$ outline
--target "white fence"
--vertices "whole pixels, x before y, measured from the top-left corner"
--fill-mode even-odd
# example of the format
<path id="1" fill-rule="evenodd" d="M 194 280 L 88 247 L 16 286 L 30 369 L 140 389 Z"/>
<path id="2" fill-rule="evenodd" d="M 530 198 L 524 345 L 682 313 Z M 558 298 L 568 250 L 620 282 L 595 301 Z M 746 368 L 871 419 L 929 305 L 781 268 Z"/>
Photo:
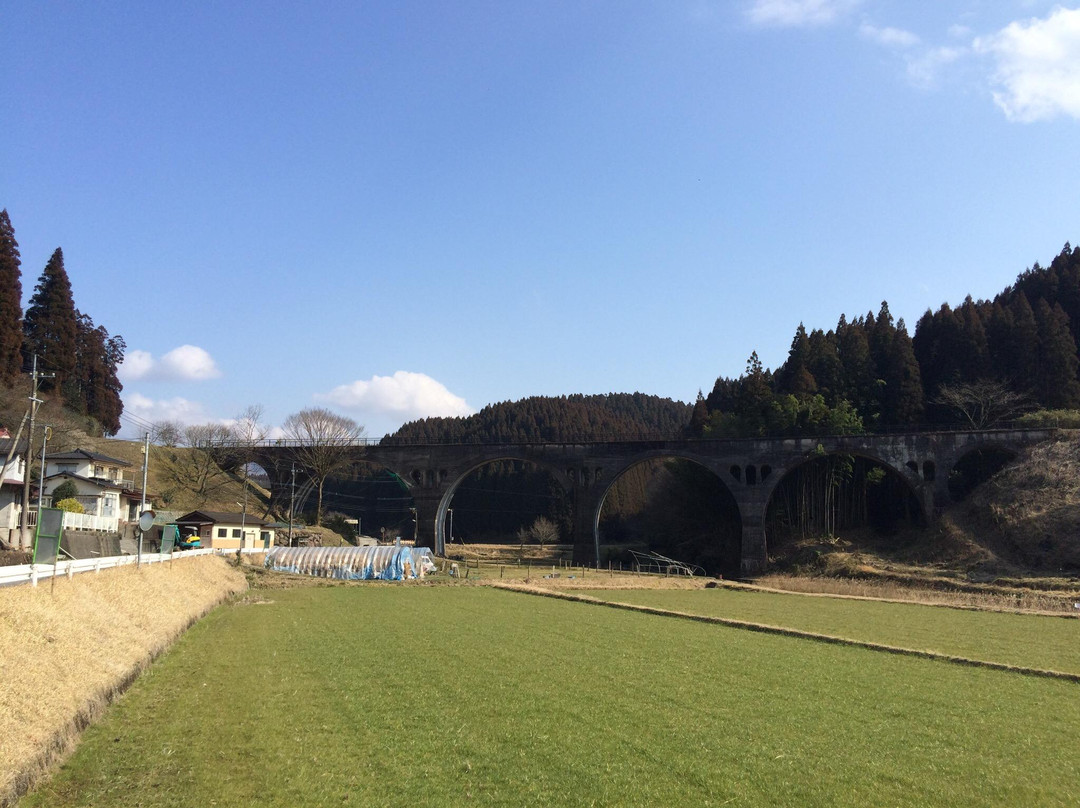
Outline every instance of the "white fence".
<path id="1" fill-rule="evenodd" d="M 91 514 L 82 514 L 71 512 L 65 512 L 63 518 L 63 528 L 68 529 L 91 530 L 111 532 L 117 532 L 119 528 L 119 517 L 96 516 Z"/>
<path id="2" fill-rule="evenodd" d="M 140 559 L 135 555 L 125 555 L 92 559 L 81 559 L 61 561 L 56 564 L 37 564 L 6 566 L 0 566 L 0 587 L 12 585 L 25 584 L 37 585 L 38 581 L 58 576 L 73 577 L 76 573 L 99 572 L 104 569 L 136 564 Z M 169 562 L 173 560 L 213 554 L 222 555 L 236 555 L 236 549 L 205 549 L 178 551 L 172 554 L 144 553 L 140 561 L 145 564 Z M 241 553 L 248 554 L 267 552 L 262 548 L 244 548 Z"/>

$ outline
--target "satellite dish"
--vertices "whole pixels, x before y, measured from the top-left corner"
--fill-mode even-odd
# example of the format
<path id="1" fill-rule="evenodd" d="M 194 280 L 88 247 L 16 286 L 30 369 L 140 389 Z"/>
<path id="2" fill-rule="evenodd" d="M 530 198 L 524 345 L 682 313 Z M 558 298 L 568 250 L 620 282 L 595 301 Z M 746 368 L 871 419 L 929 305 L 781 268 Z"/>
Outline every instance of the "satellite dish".
<path id="1" fill-rule="evenodd" d="M 139 529 L 143 532 L 148 531 L 153 525 L 156 515 L 153 510 L 146 510 L 140 516 L 138 522 Z"/>

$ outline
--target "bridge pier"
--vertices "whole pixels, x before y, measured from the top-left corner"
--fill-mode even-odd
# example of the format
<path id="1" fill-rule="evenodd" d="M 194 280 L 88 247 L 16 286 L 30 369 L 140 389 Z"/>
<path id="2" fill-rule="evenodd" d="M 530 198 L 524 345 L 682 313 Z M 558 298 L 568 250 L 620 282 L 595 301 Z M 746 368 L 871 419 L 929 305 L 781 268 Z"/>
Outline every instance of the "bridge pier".
<path id="1" fill-rule="evenodd" d="M 576 565 L 599 564 L 596 527 L 602 502 L 593 502 L 594 497 L 588 497 L 586 488 L 574 486 L 572 501 L 572 534 L 573 551 L 572 562 Z"/>
<path id="2" fill-rule="evenodd" d="M 439 516 L 440 504 L 442 500 L 442 492 L 437 490 L 420 489 L 413 491 L 415 512 L 415 528 L 414 539 L 416 547 L 429 547 L 438 555 L 444 554 L 445 549 L 437 534 L 437 525 L 440 521 Z"/>
<path id="3" fill-rule="evenodd" d="M 752 576 L 764 572 L 767 566 L 767 539 L 765 529 L 765 516 L 767 507 L 773 491 L 779 481 L 778 477 L 771 479 L 770 484 L 744 485 L 732 490 L 740 515 L 741 529 L 740 572 L 741 576 Z"/>
<path id="4" fill-rule="evenodd" d="M 765 530 L 761 520 L 757 520 L 757 524 L 752 524 L 744 520 L 742 526 L 742 536 L 740 560 L 740 571 L 742 576 L 747 577 L 763 573 L 767 566 L 767 551 Z"/>

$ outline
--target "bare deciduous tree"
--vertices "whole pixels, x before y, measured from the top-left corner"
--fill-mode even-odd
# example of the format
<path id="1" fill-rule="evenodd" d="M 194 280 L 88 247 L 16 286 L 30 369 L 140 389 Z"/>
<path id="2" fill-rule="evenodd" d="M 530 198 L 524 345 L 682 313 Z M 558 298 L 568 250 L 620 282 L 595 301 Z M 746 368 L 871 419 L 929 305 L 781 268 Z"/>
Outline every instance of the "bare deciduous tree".
<path id="1" fill-rule="evenodd" d="M 973 428 L 982 429 L 1001 421 L 1016 417 L 1031 408 L 1031 404 L 1027 397 L 1012 390 L 1005 384 L 994 380 L 982 380 L 969 383 L 941 384 L 935 402 L 950 408 L 964 418 Z"/>
<path id="2" fill-rule="evenodd" d="M 519 543 L 523 546 L 526 541 L 536 541 L 542 548 L 547 544 L 554 544 L 558 542 L 559 534 L 557 523 L 543 516 L 539 516 L 531 526 L 520 528 L 518 532 Z"/>
<path id="3" fill-rule="evenodd" d="M 332 412 L 323 408 L 307 408 L 291 415 L 285 420 L 283 427 L 286 437 L 295 442 L 294 453 L 297 464 L 307 472 L 317 487 L 316 524 L 321 524 L 323 492 L 326 479 L 333 474 L 346 468 L 357 456 L 357 445 L 365 434 L 364 428 L 352 419 Z"/>
<path id="4" fill-rule="evenodd" d="M 152 423 L 150 432 L 151 438 L 151 442 L 156 445 L 171 448 L 178 446 L 184 438 L 184 428 L 182 424 L 176 421 L 168 420 L 163 420 Z"/>
<path id="5" fill-rule="evenodd" d="M 248 469 L 255 446 L 266 437 L 268 429 L 262 422 L 262 406 L 252 404 L 230 422 L 222 422 L 186 425 L 173 421 L 161 421 L 154 424 L 152 434 L 155 444 L 167 448 L 186 447 L 187 452 L 175 451 L 165 453 L 170 461 L 165 471 L 176 485 L 191 492 L 201 506 L 232 481 L 242 477 L 246 498 Z"/>
<path id="6" fill-rule="evenodd" d="M 229 426 L 221 423 L 208 423 L 187 426 L 183 428 L 181 443 L 191 450 L 183 455 L 177 454 L 173 474 L 177 483 L 190 490 L 204 503 L 209 495 L 226 484 L 229 478 L 217 462 L 216 453 L 234 437 Z"/>

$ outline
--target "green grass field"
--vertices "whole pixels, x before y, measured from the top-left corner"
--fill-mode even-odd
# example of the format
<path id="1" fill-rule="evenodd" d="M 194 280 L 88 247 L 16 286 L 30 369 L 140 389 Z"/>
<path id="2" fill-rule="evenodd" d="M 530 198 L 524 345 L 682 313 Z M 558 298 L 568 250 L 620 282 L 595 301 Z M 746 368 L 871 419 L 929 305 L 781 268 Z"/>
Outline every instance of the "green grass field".
<path id="1" fill-rule="evenodd" d="M 1012 665 L 1080 674 L 1080 621 L 1076 618 L 963 610 L 908 603 L 877 602 L 735 589 L 720 588 L 687 591 L 659 590 L 601 590 L 580 592 L 596 598 L 687 613 L 735 619 L 870 642 Z"/>
<path id="2" fill-rule="evenodd" d="M 988 805 L 1075 805 L 1080 803 L 1080 685 L 476 587 L 363 585 L 253 591 L 247 601 L 222 607 L 200 622 L 91 729 L 62 771 L 19 804 L 25 806 L 558 805 Z"/>

